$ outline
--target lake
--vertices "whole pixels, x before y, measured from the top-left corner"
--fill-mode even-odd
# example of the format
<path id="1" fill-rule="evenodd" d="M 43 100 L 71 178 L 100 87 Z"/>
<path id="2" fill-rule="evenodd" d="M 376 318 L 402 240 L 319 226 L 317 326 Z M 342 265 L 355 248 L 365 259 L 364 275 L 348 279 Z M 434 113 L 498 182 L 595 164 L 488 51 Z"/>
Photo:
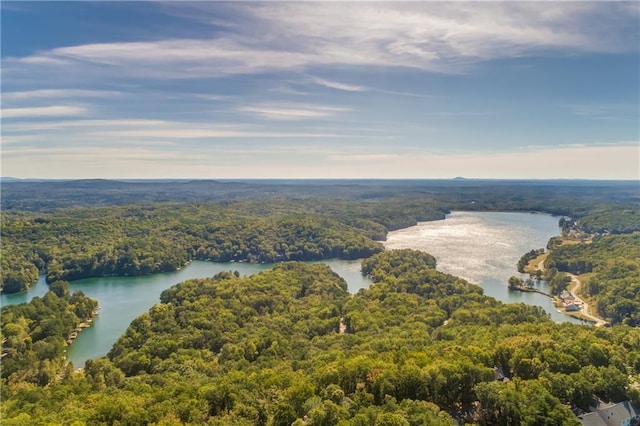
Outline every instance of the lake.
<path id="1" fill-rule="evenodd" d="M 437 259 L 437 270 L 461 277 L 482 287 L 485 294 L 506 303 L 521 302 L 542 307 L 548 312 L 554 321 L 579 323 L 583 322 L 557 311 L 550 298 L 537 293 L 528 293 L 508 290 L 507 285 L 508 278 L 513 275 L 525 277 L 517 272 L 517 263 L 521 256 L 532 249 L 545 247 L 549 239 L 561 233 L 557 217 L 542 214 L 494 212 L 466 212 L 456 211 L 446 216 L 446 220 L 426 222 L 422 222 L 415 226 L 390 232 L 384 244 L 387 249 L 409 248 L 428 252 Z M 546 283 L 539 283 L 539 288 L 544 291 L 548 290 Z"/>
<path id="2" fill-rule="evenodd" d="M 242 275 L 251 275 L 272 267 L 273 264 L 237 263 L 217 263 L 201 261 L 194 261 L 180 271 L 133 277 L 104 277 L 84 279 L 70 282 L 70 292 L 81 290 L 87 296 L 98 300 L 100 308 L 99 315 L 95 317 L 91 327 L 83 330 L 67 349 L 68 359 L 77 367 L 83 367 L 86 360 L 104 356 L 110 349 L 119 336 L 123 334 L 133 320 L 159 302 L 159 297 L 162 291 L 178 283 L 188 279 L 210 277 L 221 271 L 237 271 Z M 372 281 L 360 274 L 360 260 L 344 260 L 333 259 L 322 261 L 305 263 L 325 263 L 347 281 L 350 293 L 355 293 L 361 288 L 368 288 Z M 43 274 L 34 286 L 27 292 L 0 295 L 0 302 L 2 306 L 30 301 L 33 297 L 42 296 L 49 290 Z"/>
<path id="3" fill-rule="evenodd" d="M 581 322 L 557 311 L 550 299 L 540 294 L 508 291 L 507 280 L 512 275 L 517 275 L 516 265 L 521 255 L 535 248 L 544 247 L 550 238 L 560 234 L 557 218 L 548 215 L 524 213 L 470 212 L 453 212 L 444 220 L 421 223 L 415 226 L 391 232 L 384 243 L 387 249 L 400 248 L 411 248 L 428 252 L 437 258 L 438 270 L 462 277 L 481 286 L 487 295 L 507 303 L 522 302 L 543 307 L 555 321 Z M 180 271 L 135 277 L 104 277 L 79 280 L 70 283 L 70 291 L 80 290 L 100 302 L 100 310 L 91 327 L 83 330 L 68 349 L 68 359 L 77 367 L 83 366 L 86 360 L 105 355 L 120 335 L 124 333 L 130 322 L 159 301 L 159 296 L 162 291 L 186 279 L 209 277 L 221 271 L 237 270 L 241 275 L 250 275 L 272 267 L 274 264 L 232 263 L 218 263 L 195 261 Z M 361 288 L 367 288 L 372 282 L 360 274 L 360 260 L 328 260 L 314 263 L 326 263 L 347 282 L 351 293 L 355 293 Z M 42 275 L 29 292 L 1 295 L 0 302 L 2 306 L 30 301 L 33 297 L 44 295 L 49 289 Z"/>

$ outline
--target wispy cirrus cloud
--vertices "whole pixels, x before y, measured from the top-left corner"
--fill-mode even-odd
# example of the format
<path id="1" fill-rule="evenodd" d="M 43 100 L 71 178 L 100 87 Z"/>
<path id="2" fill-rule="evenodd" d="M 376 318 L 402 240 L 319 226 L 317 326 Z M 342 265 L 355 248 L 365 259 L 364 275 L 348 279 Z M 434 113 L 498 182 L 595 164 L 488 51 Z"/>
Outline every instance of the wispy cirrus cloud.
<path id="1" fill-rule="evenodd" d="M 65 71 L 90 77 L 179 79 L 298 70 L 303 71 L 315 66 L 334 65 L 417 69 L 442 73 L 457 73 L 474 63 L 496 59 L 539 55 L 549 51 L 596 52 L 634 51 L 637 47 L 638 30 L 636 23 L 638 4 L 629 3 L 566 2 L 542 3 L 501 2 L 497 3 L 446 3 L 424 2 L 396 3 L 287 3 L 229 4 L 215 3 L 200 5 L 180 2 L 167 7 L 167 11 L 184 14 L 189 8 L 197 7 L 198 14 L 206 21 L 207 14 L 214 20 L 221 10 L 231 10 L 236 21 L 246 24 L 233 26 L 208 38 L 100 43 L 61 47 L 18 58 L 7 58 L 4 62 L 8 73 L 41 72 L 43 66 L 63 77 Z M 339 90 L 360 91 L 360 86 L 319 79 L 316 83 Z"/>
<path id="2" fill-rule="evenodd" d="M 13 92 L 6 92 L 2 94 L 3 101 L 28 100 L 34 99 L 55 98 L 110 98 L 118 96 L 122 93 L 117 91 L 95 90 L 71 89 L 40 89 L 38 90 L 33 90 Z"/>
<path id="3" fill-rule="evenodd" d="M 563 105 L 564 108 L 574 115 L 592 120 L 617 121 L 635 121 L 637 122 L 640 116 L 640 105 L 636 104 L 620 104 L 588 103 L 581 104 L 575 104 Z"/>
<path id="4" fill-rule="evenodd" d="M 3 108 L 0 112 L 1 118 L 16 118 L 49 117 L 76 116 L 88 115 L 89 111 L 88 108 L 81 106 L 52 105 L 54 106 L 15 108 Z"/>
<path id="5" fill-rule="evenodd" d="M 312 80 L 315 84 L 329 88 L 339 90 L 350 92 L 361 92 L 369 89 L 365 87 L 358 85 L 347 84 L 335 81 L 319 78 L 313 78 Z"/>
<path id="6" fill-rule="evenodd" d="M 586 169 L 592 177 L 602 170 L 574 161 L 563 170 L 553 155 L 585 156 L 585 164 L 600 156 L 612 177 L 624 168 L 628 177 L 633 149 L 626 145 L 607 156 L 596 141 L 637 139 L 637 89 L 637 77 L 638 3 L 626 2 L 410 2 L 402 3 L 344 2 L 151 2 L 144 5 L 151 15 L 134 31 L 115 22 L 116 14 L 89 38 L 80 26 L 70 31 L 67 44 L 25 43 L 2 57 L 3 99 L 3 155 L 11 158 L 12 175 L 38 175 L 40 169 L 58 173 L 73 169 L 71 158 L 91 164 L 77 176 L 118 176 L 119 160 L 139 169 L 141 174 L 165 173 L 170 158 L 173 176 L 273 176 L 280 172 L 299 177 L 390 177 L 413 176 L 430 169 L 428 177 L 477 174 L 463 170 L 482 163 L 488 174 L 504 172 L 515 177 L 529 172 L 552 177 L 556 171 L 577 176 Z M 556 168 L 523 170 L 521 164 L 543 163 L 547 155 Z M 47 37 L 41 16 L 32 15 L 32 29 Z M 102 16 L 86 8 L 86 13 L 98 22 Z M 13 40 L 21 40 L 21 30 L 13 29 Z M 38 155 L 42 162 L 30 164 L 30 155 Z M 48 153 L 57 161 L 44 167 Z M 137 8 L 124 3 L 119 13 Z M 171 30 L 157 23 L 171 21 Z"/>
<path id="7" fill-rule="evenodd" d="M 25 123 L 7 123 L 3 125 L 3 134 L 8 136 L 13 143 L 24 141 L 41 141 L 71 143 L 86 141 L 90 142 L 111 143 L 118 140 L 127 145 L 132 139 L 139 143 L 143 142 L 166 141 L 182 141 L 192 139 L 214 140 L 219 139 L 244 139 L 249 138 L 264 139 L 301 138 L 307 139 L 318 138 L 328 139 L 335 138 L 352 138 L 358 136 L 348 132 L 319 131 L 315 129 L 303 129 L 296 131 L 284 129 L 265 128 L 261 126 L 244 124 L 223 123 L 213 124 L 170 120 L 122 119 L 106 120 L 79 120 L 37 121 Z"/>
<path id="8" fill-rule="evenodd" d="M 310 104 L 290 103 L 263 103 L 265 104 L 246 105 L 239 107 L 238 111 L 252 114 L 264 118 L 278 120 L 300 120 L 325 118 L 334 116 L 352 111 L 352 109 L 344 107 L 325 105 Z"/>

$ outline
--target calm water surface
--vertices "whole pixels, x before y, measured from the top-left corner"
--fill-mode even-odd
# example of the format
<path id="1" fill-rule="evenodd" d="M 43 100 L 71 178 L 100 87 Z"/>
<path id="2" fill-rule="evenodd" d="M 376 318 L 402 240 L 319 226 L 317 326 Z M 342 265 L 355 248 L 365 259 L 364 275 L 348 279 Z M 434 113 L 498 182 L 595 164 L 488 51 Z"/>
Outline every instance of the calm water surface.
<path id="1" fill-rule="evenodd" d="M 109 277 L 91 278 L 70 282 L 70 291 L 82 290 L 88 297 L 98 300 L 100 307 L 99 315 L 95 318 L 91 327 L 83 330 L 68 348 L 68 359 L 77 367 L 82 367 L 87 359 L 93 359 L 105 355 L 119 337 L 133 320 L 159 302 L 160 292 L 187 279 L 210 277 L 221 271 L 237 271 L 242 275 L 251 275 L 272 267 L 274 264 L 230 263 L 218 263 L 195 261 L 180 271 L 135 277 Z M 307 262 L 311 263 L 325 263 L 347 281 L 350 293 L 355 293 L 361 288 L 367 288 L 372 282 L 360 273 L 360 260 L 347 261 L 343 260 L 328 260 L 320 262 Z M 2 295 L 0 302 L 2 306 L 30 301 L 35 296 L 44 296 L 48 289 L 44 274 L 28 292 Z"/>
<path id="2" fill-rule="evenodd" d="M 550 238 L 561 234 L 557 217 L 542 214 L 490 212 L 454 212 L 446 216 L 445 220 L 419 223 L 418 225 L 389 233 L 387 240 L 384 244 L 387 249 L 410 248 L 428 252 L 436 258 L 438 270 L 464 278 L 481 286 L 485 294 L 506 303 L 520 302 L 543 307 L 555 321 L 583 323 L 558 311 L 549 298 L 537 293 L 527 293 L 508 290 L 507 285 L 508 278 L 513 275 L 526 276 L 517 273 L 517 263 L 521 256 L 532 249 L 544 247 Z M 541 283 L 540 288 L 547 292 L 547 284 Z"/>
<path id="3" fill-rule="evenodd" d="M 548 297 L 534 293 L 509 292 L 506 285 L 509 277 L 517 274 L 516 265 L 521 255 L 534 248 L 544 247 L 551 236 L 559 235 L 558 218 L 546 215 L 523 213 L 468 212 L 452 212 L 445 220 L 421 223 L 416 226 L 392 232 L 384 243 L 387 249 L 410 248 L 426 251 L 436 257 L 439 270 L 462 277 L 481 286 L 487 295 L 507 303 L 520 302 L 543 307 L 555 321 L 580 322 L 557 311 Z M 84 366 L 85 361 L 105 355 L 120 335 L 124 333 L 131 321 L 159 302 L 159 296 L 162 291 L 186 279 L 209 277 L 221 271 L 237 270 L 241 275 L 249 275 L 271 268 L 274 264 L 230 263 L 218 263 L 195 261 L 180 271 L 137 277 L 106 277 L 86 279 L 70 282 L 70 291 L 81 290 L 88 296 L 98 300 L 100 305 L 100 312 L 91 327 L 82 331 L 68 350 L 68 358 L 77 367 Z M 371 282 L 360 274 L 360 261 L 329 260 L 315 263 L 325 263 L 348 282 L 350 293 L 355 293 L 361 288 L 368 288 Z M 29 292 L 1 296 L 1 306 L 26 302 L 37 296 L 43 296 L 49 289 L 42 275 Z"/>

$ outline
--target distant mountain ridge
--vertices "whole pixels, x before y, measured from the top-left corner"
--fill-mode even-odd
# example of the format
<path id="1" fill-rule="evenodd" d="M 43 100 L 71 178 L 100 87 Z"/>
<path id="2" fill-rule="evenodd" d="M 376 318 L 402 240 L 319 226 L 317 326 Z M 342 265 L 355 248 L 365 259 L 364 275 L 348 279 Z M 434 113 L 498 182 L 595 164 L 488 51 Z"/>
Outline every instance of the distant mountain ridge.
<path id="1" fill-rule="evenodd" d="M 250 179 L 221 180 L 175 179 L 124 179 L 120 180 L 100 179 L 57 180 L 21 179 L 5 176 L 2 181 L 2 210 L 17 210 L 38 211 L 79 206 L 88 207 L 157 202 L 213 202 L 243 200 L 259 200 L 279 198 L 304 199 L 315 197 L 347 200 L 414 199 L 436 198 L 455 209 L 468 209 L 470 204 L 474 203 L 474 209 L 533 210 L 559 214 L 568 214 L 554 207 L 554 200 L 569 197 L 575 199 L 626 202 L 637 203 L 640 199 L 637 181 L 528 180 L 439 179 L 430 180 L 408 179 Z M 523 199 L 530 200 L 526 207 L 520 203 Z M 501 200 L 500 206 L 496 205 L 495 200 Z"/>

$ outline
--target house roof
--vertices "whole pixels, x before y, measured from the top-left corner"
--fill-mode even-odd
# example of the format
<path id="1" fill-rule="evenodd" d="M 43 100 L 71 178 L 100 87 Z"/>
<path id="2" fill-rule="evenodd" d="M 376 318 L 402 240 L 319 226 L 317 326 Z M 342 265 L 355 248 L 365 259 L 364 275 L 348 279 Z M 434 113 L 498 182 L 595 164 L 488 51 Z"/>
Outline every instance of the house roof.
<path id="1" fill-rule="evenodd" d="M 640 415 L 640 411 L 635 408 L 629 401 L 624 401 L 617 404 L 604 408 L 598 410 L 597 412 L 607 425 L 621 425 L 624 420 Z"/>
<path id="2" fill-rule="evenodd" d="M 595 411 L 578 416 L 580 423 L 584 426 L 620 426 L 624 420 L 635 417 L 640 417 L 640 411 L 629 401 L 624 401 L 619 403 L 606 406 L 599 404 L 599 408 Z"/>
<path id="3" fill-rule="evenodd" d="M 592 413 L 587 413 L 579 417 L 579 420 L 582 426 L 607 426 L 607 423 L 600 417 L 599 413 L 595 412 L 590 412 Z"/>

